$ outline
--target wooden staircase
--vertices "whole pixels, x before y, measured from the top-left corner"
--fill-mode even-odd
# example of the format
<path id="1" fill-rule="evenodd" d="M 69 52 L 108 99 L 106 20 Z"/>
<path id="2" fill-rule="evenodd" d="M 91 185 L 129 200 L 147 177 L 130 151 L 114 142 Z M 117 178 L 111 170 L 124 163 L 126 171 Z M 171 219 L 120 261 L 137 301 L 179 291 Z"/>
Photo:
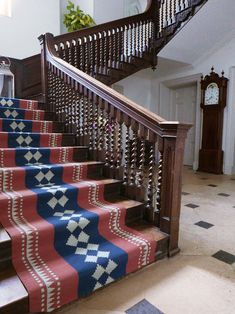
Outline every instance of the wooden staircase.
<path id="1" fill-rule="evenodd" d="M 136 230 L 151 237 L 157 243 L 156 260 L 177 254 L 179 250 L 178 245 L 179 223 L 181 200 L 181 187 L 183 156 L 185 139 L 190 126 L 169 122 L 141 107 L 107 87 L 124 78 L 144 68 L 157 66 L 157 54 L 176 33 L 180 28 L 206 1 L 198 0 L 162 0 L 158 1 L 150 1 L 147 11 L 142 14 L 97 26 L 77 32 L 54 37 L 50 33 L 40 37 L 42 48 L 42 70 L 43 102 L 40 109 L 46 110 L 46 118 L 53 121 L 53 132 L 63 133 L 62 146 L 75 146 L 73 160 L 88 164 L 88 177 L 105 184 L 105 199 L 126 209 L 126 224 Z M 11 239 L 5 229 L 0 224 L 0 314 L 29 313 L 28 294 L 15 272 L 11 260 Z"/>

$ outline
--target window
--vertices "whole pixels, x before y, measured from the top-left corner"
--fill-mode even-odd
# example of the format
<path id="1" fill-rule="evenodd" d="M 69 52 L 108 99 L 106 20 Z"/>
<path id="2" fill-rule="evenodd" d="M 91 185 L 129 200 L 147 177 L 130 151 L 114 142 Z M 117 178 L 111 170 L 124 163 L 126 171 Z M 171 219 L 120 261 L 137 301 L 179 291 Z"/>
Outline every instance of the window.
<path id="1" fill-rule="evenodd" d="M 11 10 L 12 12 L 11 8 L 12 10 L 11 0 L 0 0 L 0 15 L 11 17 Z"/>

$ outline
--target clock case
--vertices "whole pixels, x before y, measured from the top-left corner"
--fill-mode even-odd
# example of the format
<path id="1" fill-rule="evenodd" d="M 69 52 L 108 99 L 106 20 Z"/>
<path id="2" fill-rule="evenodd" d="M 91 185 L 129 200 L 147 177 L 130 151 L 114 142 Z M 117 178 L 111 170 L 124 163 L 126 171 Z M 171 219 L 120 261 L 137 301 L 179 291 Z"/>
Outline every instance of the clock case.
<path id="1" fill-rule="evenodd" d="M 218 174 L 223 174 L 223 159 L 224 153 L 222 149 L 223 130 L 224 110 L 226 105 L 227 95 L 227 91 L 228 79 L 224 77 L 223 71 L 221 76 L 215 73 L 213 67 L 211 73 L 201 80 L 201 106 L 203 113 L 202 140 L 201 149 L 199 153 L 199 166 L 198 171 L 213 173 Z M 205 104 L 205 98 L 207 87 L 212 83 L 217 83 L 219 90 L 219 99 L 218 104 Z"/>

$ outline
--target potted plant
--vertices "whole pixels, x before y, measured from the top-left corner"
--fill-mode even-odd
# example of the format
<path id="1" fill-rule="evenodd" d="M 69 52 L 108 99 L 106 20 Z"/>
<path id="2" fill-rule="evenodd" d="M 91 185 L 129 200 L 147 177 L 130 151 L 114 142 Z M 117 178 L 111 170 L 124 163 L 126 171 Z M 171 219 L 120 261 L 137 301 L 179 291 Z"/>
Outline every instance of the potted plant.
<path id="1" fill-rule="evenodd" d="M 77 6 L 75 7 L 74 3 L 70 1 L 68 1 L 68 4 L 66 8 L 67 8 L 68 11 L 69 12 L 64 14 L 64 20 L 63 22 L 69 32 L 75 31 L 81 29 L 95 25 L 95 23 L 93 19 L 90 15 L 85 13 L 81 10 L 79 6 Z"/>

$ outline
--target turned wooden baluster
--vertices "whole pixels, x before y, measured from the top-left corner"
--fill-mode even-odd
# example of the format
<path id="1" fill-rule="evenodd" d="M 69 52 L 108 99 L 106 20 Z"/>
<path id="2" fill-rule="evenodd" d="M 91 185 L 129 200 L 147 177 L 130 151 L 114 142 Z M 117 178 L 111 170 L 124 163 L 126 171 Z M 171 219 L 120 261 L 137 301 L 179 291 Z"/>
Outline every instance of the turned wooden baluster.
<path id="1" fill-rule="evenodd" d="M 134 125 L 132 128 L 133 134 L 132 139 L 131 152 L 130 169 L 130 186 L 134 186 L 135 184 L 136 173 L 137 163 L 137 138 L 138 126 L 139 125 L 135 124 Z"/>
<path id="2" fill-rule="evenodd" d="M 130 158 L 131 148 L 130 131 L 130 121 L 129 118 L 126 122 L 125 120 L 126 130 L 125 147 L 124 165 L 124 169 L 123 182 L 124 182 L 123 184 L 127 186 L 129 183 L 129 176 Z"/>
<path id="3" fill-rule="evenodd" d="M 147 195 L 146 216 L 150 222 L 154 220 L 153 199 L 154 183 L 154 175 L 155 157 L 155 143 L 154 141 L 150 143 L 149 160 L 149 165 L 148 176 Z M 151 140 L 153 140 L 154 136 L 155 135 L 151 135 Z"/>
<path id="4" fill-rule="evenodd" d="M 116 140 L 116 123 L 115 119 L 117 114 L 117 110 L 113 107 L 111 107 L 110 110 L 110 167 L 111 173 L 110 173 L 112 177 L 115 177 L 116 162 L 115 160 Z"/>
<path id="5" fill-rule="evenodd" d="M 72 49 L 73 61 L 73 65 L 77 68 L 79 68 L 79 57 L 77 47 L 77 42 L 78 41 L 74 40 L 72 42 Z"/>
<path id="6" fill-rule="evenodd" d="M 105 128 L 105 166 L 108 167 L 109 167 L 110 163 L 110 159 L 111 145 L 111 135 L 110 137 L 111 132 L 110 121 L 111 123 L 110 114 L 110 107 L 108 103 L 106 101 L 105 104 L 105 110 L 106 114 L 105 119 L 106 119 Z"/>
<path id="7" fill-rule="evenodd" d="M 117 57 L 118 53 L 117 48 L 117 30 L 113 29 L 112 32 L 112 61 L 111 66 L 115 68 L 117 67 Z"/>
<path id="8" fill-rule="evenodd" d="M 94 56 L 92 62 L 92 76 L 94 76 L 97 71 L 97 67 L 98 69 L 100 65 L 99 60 L 100 62 L 100 46 L 99 33 L 98 33 L 94 35 L 93 36 L 93 52 Z"/>
<path id="9" fill-rule="evenodd" d="M 133 24 L 131 24 L 130 27 L 130 43 L 129 41 L 130 49 L 130 56 L 131 58 L 134 54 L 134 37 L 133 28 Z"/>
<path id="10" fill-rule="evenodd" d="M 108 33 L 108 66 L 112 66 L 112 62 L 113 52 L 112 47 L 113 43 L 112 40 L 112 30 L 109 30 Z"/>
<path id="11" fill-rule="evenodd" d="M 98 149 L 99 159 L 102 160 L 104 159 L 101 153 L 103 150 L 105 146 L 105 125 L 106 123 L 104 113 L 104 102 L 100 97 L 99 102 L 99 108 L 100 110 L 98 122 Z"/>
<path id="12" fill-rule="evenodd" d="M 97 155 L 98 147 L 99 133 L 98 128 L 99 130 L 99 104 L 100 98 L 96 95 L 94 93 L 93 104 L 94 117 L 93 124 L 93 150 L 95 154 L 96 157 Z"/>
<path id="13" fill-rule="evenodd" d="M 159 152 L 158 161 L 158 171 L 157 169 L 158 175 L 157 180 L 156 199 L 155 218 L 155 222 L 158 227 L 160 223 L 161 201 L 162 185 L 162 179 L 163 161 L 163 142 L 161 138 L 159 136 L 158 143 L 158 154 Z"/>
<path id="14" fill-rule="evenodd" d="M 99 59 L 99 67 L 97 68 L 97 72 L 102 70 L 103 66 L 104 68 L 105 51 L 104 48 L 105 50 L 104 45 L 104 32 L 101 32 L 100 35 L 100 47 L 99 51 L 100 49 L 99 54 L 100 58 Z"/>
<path id="15" fill-rule="evenodd" d="M 117 134 L 117 152 L 116 171 L 116 177 L 120 179 L 121 177 L 122 156 L 123 142 L 123 124 L 124 120 L 123 119 L 123 115 L 121 111 L 118 111 L 117 114 L 117 123 L 118 127 Z"/>
<path id="16" fill-rule="evenodd" d="M 171 25 L 173 22 L 172 14 L 173 10 L 173 5 L 172 7 L 173 3 L 172 1 L 168 1 L 168 13 L 169 11 L 168 16 L 168 25 Z"/>
<path id="17" fill-rule="evenodd" d="M 120 64 L 122 52 L 122 42 L 121 35 L 122 37 L 121 32 L 121 27 L 120 27 L 118 28 L 117 28 L 116 32 L 117 32 L 116 34 L 117 38 L 116 47 L 117 51 L 116 60 L 116 67 L 119 68 L 120 68 Z"/>
<path id="18" fill-rule="evenodd" d="M 120 28 L 121 35 L 120 36 L 120 61 L 125 61 L 124 56 L 125 52 L 124 48 L 125 44 L 125 27 L 126 26 Z"/>
<path id="19" fill-rule="evenodd" d="M 129 48 L 130 50 L 129 43 L 129 39 L 130 25 L 127 25 L 125 29 L 125 62 L 128 62 L 129 60 Z"/>
<path id="20" fill-rule="evenodd" d="M 94 140 L 93 136 L 94 136 L 93 132 L 94 128 L 94 114 L 93 110 L 94 94 L 91 92 L 89 92 L 88 101 L 89 114 L 88 115 L 88 121 L 89 127 L 88 125 L 89 131 L 89 150 L 92 151 L 94 149 L 93 144 L 93 140 Z"/>
<path id="21" fill-rule="evenodd" d="M 138 199 L 142 201 L 144 201 L 145 197 L 144 178 L 145 164 L 146 156 L 146 140 L 145 140 L 147 137 L 147 129 L 143 127 L 140 127 L 139 133 L 140 139 L 141 137 L 139 156 L 139 164 L 137 178 L 137 187 L 139 192 L 138 193 Z"/>
<path id="22" fill-rule="evenodd" d="M 87 90 L 85 87 L 84 92 L 83 98 L 84 110 L 84 122 L 83 120 L 84 126 L 84 130 L 83 128 L 84 136 L 84 145 L 85 145 L 89 144 L 87 143 L 89 131 L 89 105 L 87 97 Z"/>

